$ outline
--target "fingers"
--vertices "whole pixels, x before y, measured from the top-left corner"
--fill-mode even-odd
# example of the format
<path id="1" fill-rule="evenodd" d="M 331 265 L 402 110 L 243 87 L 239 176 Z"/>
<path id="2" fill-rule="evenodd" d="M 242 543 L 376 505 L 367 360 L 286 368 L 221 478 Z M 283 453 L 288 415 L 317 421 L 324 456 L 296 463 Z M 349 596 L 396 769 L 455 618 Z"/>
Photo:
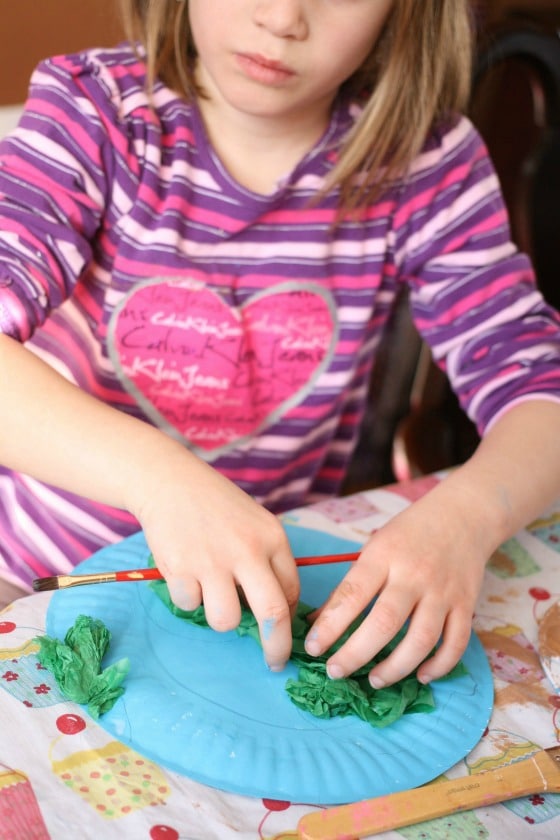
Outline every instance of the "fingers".
<path id="1" fill-rule="evenodd" d="M 178 608 L 185 611 L 191 611 L 196 609 L 202 604 L 202 590 L 200 584 L 197 579 L 191 576 L 185 575 L 166 574 L 162 568 L 165 577 L 171 599 Z"/>
<path id="2" fill-rule="evenodd" d="M 205 617 L 211 627 L 218 632 L 227 632 L 234 629 L 239 625 L 241 618 L 241 605 L 235 580 L 229 570 L 219 568 L 213 570 L 210 585 L 203 584 L 203 597 Z"/>
<path id="3" fill-rule="evenodd" d="M 297 568 L 291 550 L 288 546 L 274 555 L 271 562 L 271 566 L 275 576 L 279 583 L 286 600 L 287 600 L 290 612 L 290 617 L 293 618 L 296 612 L 300 595 L 300 580 Z"/>
<path id="4" fill-rule="evenodd" d="M 456 665 L 467 647 L 471 630 L 470 616 L 460 611 L 447 613 L 438 603 L 426 601 L 416 606 L 412 613 L 409 625 L 402 639 L 392 652 L 370 671 L 369 680 L 376 689 L 393 684 L 418 669 L 418 679 L 425 683 L 444 676 Z M 348 640 L 327 663 L 327 671 L 332 678 L 346 676 L 364 665 L 392 641 L 397 632 L 404 626 L 407 616 L 387 603 L 390 597 L 382 595 L 371 612 Z M 429 655 L 442 640 L 434 655 Z"/>
<path id="5" fill-rule="evenodd" d="M 243 562 L 231 566 L 214 563 L 208 565 L 198 579 L 187 572 L 180 576 L 165 570 L 166 580 L 172 601 L 182 610 L 191 611 L 204 604 L 206 618 L 210 626 L 219 633 L 236 629 L 241 619 L 240 589 L 245 603 L 253 613 L 258 623 L 264 656 L 269 668 L 275 671 L 283 669 L 290 656 L 292 647 L 291 621 L 296 610 L 299 598 L 300 584 L 296 566 L 287 542 L 269 561 L 249 561 L 245 555 Z"/>
<path id="6" fill-rule="evenodd" d="M 412 614 L 409 625 L 402 639 L 389 656 L 383 659 L 369 674 L 370 683 L 377 689 L 394 683 L 415 671 L 418 666 L 430 653 L 438 643 L 447 613 L 440 603 L 426 601 L 416 606 Z M 375 619 L 375 607 L 360 628 L 366 639 L 372 629 L 380 626 L 380 621 Z M 384 643 L 380 649 L 393 640 L 387 632 L 382 638 Z M 407 616 L 403 616 L 398 629 L 401 629 Z M 383 607 L 384 598 L 380 597 L 379 607 Z M 434 678 L 439 675 L 434 673 L 430 678 Z"/>
<path id="7" fill-rule="evenodd" d="M 372 685 L 377 688 L 393 684 L 419 668 L 418 677 L 422 682 L 429 682 L 447 674 L 463 655 L 470 637 L 472 613 L 467 602 L 461 603 L 458 593 L 456 599 L 442 597 L 437 587 L 426 594 L 413 586 L 391 584 L 384 580 L 372 581 L 371 575 L 364 581 L 361 568 L 354 567 L 322 608 L 306 639 L 306 651 L 315 656 L 324 653 L 368 605 L 367 592 L 380 592 L 373 607 L 350 637 L 327 661 L 327 673 L 334 679 L 347 676 L 361 668 L 384 649 L 409 620 L 407 631 L 391 653 L 371 670 L 369 677 Z M 441 639 L 441 643 L 434 655 L 430 655 Z"/>
<path id="8" fill-rule="evenodd" d="M 305 647 L 308 654 L 315 656 L 323 654 L 341 636 L 356 617 L 368 606 L 373 595 L 380 589 L 384 579 L 383 573 L 375 568 L 369 569 L 360 566 L 359 561 L 350 570 L 339 585 L 334 589 L 326 603 L 314 613 L 317 617 L 306 638 Z M 340 676 L 347 674 L 369 660 L 371 655 L 362 660 L 359 665 L 354 665 L 361 657 L 357 647 L 354 651 L 354 658 L 348 667 L 341 661 L 346 658 L 344 653 L 333 658 L 332 664 L 343 671 Z M 341 650 L 346 650 L 346 654 L 352 656 L 352 645 L 347 649 L 348 642 Z M 371 651 L 371 638 L 368 646 Z"/>
<path id="9" fill-rule="evenodd" d="M 364 665 L 390 643 L 401 629 L 414 606 L 413 600 L 409 593 L 397 593 L 383 592 L 373 608 L 350 638 L 327 662 L 327 671 L 331 677 L 337 678 L 353 672 Z M 399 651 L 399 656 L 393 655 L 393 661 L 389 656 L 383 664 L 385 669 L 373 669 L 374 678 L 381 684 L 371 683 L 377 687 L 397 681 L 411 671 L 431 649 L 431 645 L 424 653 L 420 644 L 411 646 L 412 650 Z M 416 653 L 420 658 L 415 660 Z M 432 644 L 437 641 L 437 635 Z"/>
<path id="10" fill-rule="evenodd" d="M 425 684 L 445 675 L 451 671 L 464 654 L 469 642 L 472 630 L 472 617 L 471 613 L 458 611 L 449 614 L 444 628 L 442 644 L 437 650 L 434 656 L 424 662 L 418 670 L 418 679 Z"/>
<path id="11" fill-rule="evenodd" d="M 289 551 L 286 555 L 276 556 L 271 566 L 260 566 L 252 571 L 241 583 L 249 604 L 258 623 L 265 661 L 272 671 L 279 671 L 284 668 L 291 654 L 292 642 L 291 621 L 299 600 L 299 579 L 293 558 Z"/>

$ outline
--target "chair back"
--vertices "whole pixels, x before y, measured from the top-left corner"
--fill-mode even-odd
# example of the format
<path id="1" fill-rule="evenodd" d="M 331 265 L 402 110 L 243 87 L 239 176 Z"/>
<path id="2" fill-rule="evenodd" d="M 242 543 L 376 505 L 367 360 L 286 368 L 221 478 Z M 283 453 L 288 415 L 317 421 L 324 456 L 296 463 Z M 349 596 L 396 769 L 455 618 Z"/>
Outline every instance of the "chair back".
<path id="1" fill-rule="evenodd" d="M 560 38 L 558 31 L 515 22 L 488 37 L 478 56 L 473 82 L 472 117 L 487 143 L 501 181 L 511 220 L 513 238 L 521 249 L 529 253 L 534 263 L 540 288 L 549 302 L 560 310 L 560 250 L 557 245 L 560 234 Z"/>

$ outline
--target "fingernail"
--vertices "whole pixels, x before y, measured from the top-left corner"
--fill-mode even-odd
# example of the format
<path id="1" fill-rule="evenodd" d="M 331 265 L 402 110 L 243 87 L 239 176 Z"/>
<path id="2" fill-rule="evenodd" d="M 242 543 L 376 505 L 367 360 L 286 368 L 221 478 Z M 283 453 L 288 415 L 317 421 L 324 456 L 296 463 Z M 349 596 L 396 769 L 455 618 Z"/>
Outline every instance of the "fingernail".
<path id="1" fill-rule="evenodd" d="M 369 677 L 369 681 L 371 685 L 374 689 L 380 689 L 384 687 L 385 687 L 386 683 L 382 679 L 375 675 Z"/>
<path id="2" fill-rule="evenodd" d="M 271 664 L 267 663 L 267 667 L 270 672 L 277 673 L 283 671 L 285 667 L 285 663 L 279 664 Z"/>
<path id="3" fill-rule="evenodd" d="M 174 578 L 167 581 L 168 588 L 170 597 L 174 605 L 185 612 L 192 612 L 200 605 L 200 601 L 197 603 L 194 602 L 183 581 L 179 579 Z"/>
<path id="4" fill-rule="evenodd" d="M 305 649 L 307 653 L 311 656 L 316 656 L 320 655 L 321 651 L 320 645 L 319 645 L 318 641 L 312 638 L 311 639 L 307 638 L 305 642 Z"/>
<path id="5" fill-rule="evenodd" d="M 432 679 L 431 675 L 425 674 L 420 675 L 417 675 L 417 678 L 420 683 L 425 685 L 431 682 L 433 678 Z"/>
<path id="6" fill-rule="evenodd" d="M 344 673 L 342 667 L 334 662 L 333 664 L 327 665 L 327 673 L 330 679 L 340 679 L 344 677 Z"/>

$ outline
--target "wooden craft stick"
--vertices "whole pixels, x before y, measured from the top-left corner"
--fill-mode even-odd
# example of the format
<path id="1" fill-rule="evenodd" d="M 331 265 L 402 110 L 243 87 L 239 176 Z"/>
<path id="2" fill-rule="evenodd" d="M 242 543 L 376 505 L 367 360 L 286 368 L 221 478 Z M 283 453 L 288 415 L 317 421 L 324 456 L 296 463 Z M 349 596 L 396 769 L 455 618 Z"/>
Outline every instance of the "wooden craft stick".
<path id="1" fill-rule="evenodd" d="M 530 794 L 549 792 L 560 793 L 560 747 L 554 747 L 547 750 L 541 750 L 530 757 L 506 766 L 464 778 L 448 780 L 355 803 L 325 809 L 303 816 L 298 825 L 298 836 L 304 840 L 355 840 L 382 832 L 422 822 L 453 813 L 490 805 Z"/>

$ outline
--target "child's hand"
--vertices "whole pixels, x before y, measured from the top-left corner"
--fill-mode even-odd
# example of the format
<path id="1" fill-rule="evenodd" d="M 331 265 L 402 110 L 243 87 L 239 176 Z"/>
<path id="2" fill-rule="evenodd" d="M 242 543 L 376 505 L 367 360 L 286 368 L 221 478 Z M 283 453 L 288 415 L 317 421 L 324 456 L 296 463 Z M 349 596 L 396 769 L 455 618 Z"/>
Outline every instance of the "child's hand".
<path id="1" fill-rule="evenodd" d="M 149 498 L 134 506 L 157 565 L 166 579 L 172 600 L 180 609 L 193 610 L 203 602 L 208 623 L 217 631 L 228 631 L 238 626 L 241 616 L 240 597 L 245 600 L 257 619 L 266 662 L 273 671 L 283 668 L 292 651 L 291 620 L 299 599 L 299 577 L 286 535 L 277 518 L 212 468 L 192 456 L 186 470 L 179 455 L 179 464 L 167 466 L 159 486 L 151 486 Z"/>
<path id="2" fill-rule="evenodd" d="M 392 684 L 412 672 L 430 653 L 442 635 L 442 643 L 435 654 L 420 667 L 417 677 L 426 683 L 448 673 L 460 659 L 468 644 L 474 607 L 482 582 L 485 564 L 491 552 L 481 545 L 481 528 L 474 525 L 475 517 L 467 523 L 464 508 L 461 514 L 452 506 L 445 510 L 442 493 L 433 494 L 433 498 L 425 497 L 395 518 L 373 535 L 360 557 L 321 609 L 307 637 L 306 648 L 311 655 L 321 654 L 339 638 L 351 622 L 377 597 L 377 601 L 359 628 L 328 662 L 329 676 L 336 678 L 349 675 L 376 655 L 396 634 L 409 618 L 410 625 L 405 637 L 390 655 L 370 672 L 370 680 L 375 687 Z"/>

